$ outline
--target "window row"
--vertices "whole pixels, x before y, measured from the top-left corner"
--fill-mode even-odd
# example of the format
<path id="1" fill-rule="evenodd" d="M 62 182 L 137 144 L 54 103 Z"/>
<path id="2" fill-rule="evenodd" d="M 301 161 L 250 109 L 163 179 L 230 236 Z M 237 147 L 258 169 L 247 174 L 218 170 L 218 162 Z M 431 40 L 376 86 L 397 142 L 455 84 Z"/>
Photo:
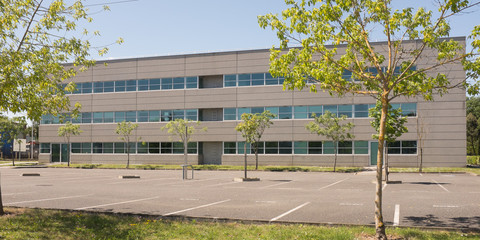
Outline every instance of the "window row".
<path id="1" fill-rule="evenodd" d="M 359 154 L 364 155 L 369 154 L 369 150 L 368 141 L 348 141 L 338 142 L 335 148 L 334 142 L 330 141 L 298 141 L 294 142 L 286 141 L 281 141 L 277 142 L 258 142 L 258 153 L 261 154 L 335 154 L 335 150 L 336 148 L 338 154 Z M 416 141 L 399 141 L 389 144 L 388 153 L 391 154 L 416 154 L 417 152 Z M 224 142 L 223 144 L 224 154 L 244 154 L 245 142 Z M 247 142 L 247 154 L 254 154 L 255 150 L 254 145 L 248 144 Z M 400 146 L 398 148 L 392 146 Z"/>
<path id="2" fill-rule="evenodd" d="M 282 85 L 285 79 L 281 77 L 277 78 L 273 77 L 270 73 L 243 73 L 245 74 L 240 74 L 224 75 L 224 87 L 250 86 L 273 85 Z"/>
<path id="3" fill-rule="evenodd" d="M 177 77 L 175 78 L 158 78 L 152 79 L 130 80 L 109 81 L 101 82 L 93 82 L 76 83 L 76 90 L 73 92 L 67 92 L 67 94 L 81 94 L 102 93 L 119 92 L 142 91 L 164 90 L 179 89 L 193 89 L 198 88 L 198 77 Z M 65 88 L 66 84 L 62 84 L 63 88 Z"/>
<path id="4" fill-rule="evenodd" d="M 339 116 L 345 115 L 348 118 L 367 118 L 369 109 L 376 106 L 373 104 L 359 104 L 355 105 L 328 105 L 306 106 L 293 106 L 271 107 L 262 107 L 240 108 L 224 108 L 224 120 L 241 120 L 241 115 L 244 113 L 261 113 L 266 110 L 267 110 L 276 115 L 274 119 L 303 119 L 312 118 L 313 114 L 319 116 L 328 111 Z M 396 103 L 391 105 L 393 109 L 401 109 L 404 116 L 416 116 L 416 103 Z"/>
<path id="5" fill-rule="evenodd" d="M 184 154 L 184 147 L 182 142 L 131 142 L 129 146 L 129 150 L 130 154 Z M 95 142 L 91 143 L 71 143 L 71 153 L 88 154 L 122 154 L 127 153 L 126 143 L 122 142 Z M 189 142 L 187 150 L 189 154 L 197 154 L 197 142 Z M 51 153 L 51 143 L 41 143 L 40 148 L 41 153 Z"/>
<path id="6" fill-rule="evenodd" d="M 41 124 L 60 124 L 63 117 L 63 122 L 70 121 L 73 123 L 116 123 L 125 121 L 128 122 L 166 122 L 178 119 L 184 119 L 196 121 L 198 120 L 198 109 L 188 109 L 186 110 L 163 110 L 141 111 L 113 112 L 88 112 L 80 113 L 77 118 L 71 118 L 68 113 L 60 117 L 61 116 L 46 115 L 42 116 Z"/>

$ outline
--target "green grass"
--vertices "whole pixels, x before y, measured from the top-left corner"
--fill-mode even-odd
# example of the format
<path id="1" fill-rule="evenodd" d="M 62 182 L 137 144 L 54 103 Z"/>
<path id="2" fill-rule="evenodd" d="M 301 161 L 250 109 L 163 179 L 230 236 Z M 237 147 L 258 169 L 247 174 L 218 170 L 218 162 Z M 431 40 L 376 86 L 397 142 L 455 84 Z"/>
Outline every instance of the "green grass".
<path id="1" fill-rule="evenodd" d="M 480 175 L 480 168 L 454 168 L 444 167 L 441 167 L 437 168 L 423 168 L 422 172 L 427 173 L 471 173 L 473 174 Z M 418 168 L 389 168 L 390 173 L 391 172 L 406 173 L 418 173 Z"/>
<path id="2" fill-rule="evenodd" d="M 226 223 L 180 220 L 170 220 L 109 214 L 101 214 L 50 210 L 6 208 L 8 215 L 0 217 L 0 239 L 7 239 L 227 239 L 231 240 L 240 239 L 338 239 L 363 239 L 373 236 L 374 228 L 358 226 L 352 227 L 345 226 L 333 227 L 293 224 L 289 225 L 271 224 L 245 224 L 232 222 Z M 389 228 L 386 233 L 393 239 L 480 239 L 480 233 L 467 233 L 413 229 L 413 228 L 400 229 Z"/>

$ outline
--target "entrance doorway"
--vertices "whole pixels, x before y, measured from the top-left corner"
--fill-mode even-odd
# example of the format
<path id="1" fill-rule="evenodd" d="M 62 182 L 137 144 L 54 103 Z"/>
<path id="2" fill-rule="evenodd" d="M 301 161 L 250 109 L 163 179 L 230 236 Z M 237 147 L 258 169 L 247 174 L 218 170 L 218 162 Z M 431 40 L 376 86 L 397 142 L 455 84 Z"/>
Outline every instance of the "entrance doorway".
<path id="1" fill-rule="evenodd" d="M 52 152 L 51 157 L 51 162 L 68 162 L 69 154 L 68 155 L 69 151 L 68 144 L 51 144 L 51 148 Z"/>
<path id="2" fill-rule="evenodd" d="M 378 142 L 370 142 L 370 163 L 371 165 L 375 165 L 377 164 L 378 148 Z"/>

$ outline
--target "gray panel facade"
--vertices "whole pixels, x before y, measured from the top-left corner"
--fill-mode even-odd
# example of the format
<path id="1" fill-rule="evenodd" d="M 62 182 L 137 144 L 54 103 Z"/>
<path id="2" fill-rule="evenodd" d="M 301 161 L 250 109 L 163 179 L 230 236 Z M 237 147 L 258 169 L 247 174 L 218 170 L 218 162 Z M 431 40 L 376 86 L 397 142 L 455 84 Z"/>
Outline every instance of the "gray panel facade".
<path id="1" fill-rule="evenodd" d="M 244 138 L 234 129 L 239 120 L 224 120 L 223 116 L 225 108 L 243 108 L 293 106 L 375 104 L 374 98 L 366 96 L 356 96 L 333 97 L 325 92 L 312 93 L 307 90 L 284 91 L 281 85 L 222 87 L 223 77 L 230 74 L 259 73 L 268 73 L 269 65 L 269 50 L 264 50 L 241 51 L 130 59 L 107 61 L 107 66 L 101 62 L 71 80 L 77 83 L 151 79 L 160 78 L 198 77 L 198 88 L 162 90 L 76 94 L 69 95 L 72 103 L 78 102 L 82 104 L 81 112 L 94 112 L 145 111 L 198 109 L 198 117 L 201 122 L 201 127 L 208 127 L 208 132 L 200 132 L 193 136 L 193 141 L 197 143 L 197 152 L 189 155 L 189 162 L 193 164 L 209 163 L 231 165 L 243 165 L 243 154 L 226 154 L 223 150 L 223 142 L 242 142 Z M 407 125 L 409 132 L 400 137 L 398 141 L 417 141 L 416 154 L 389 154 L 390 166 L 401 167 L 418 167 L 420 163 L 420 145 L 423 145 L 423 166 L 428 167 L 465 167 L 466 151 L 465 90 L 460 89 L 451 89 L 448 94 L 435 97 L 435 101 L 425 101 L 420 98 L 398 98 L 395 103 L 416 103 L 416 116 L 408 117 Z M 304 127 L 311 119 L 275 119 L 271 128 L 266 130 L 262 140 L 266 142 L 289 142 L 322 141 L 326 139 L 310 133 Z M 293 149 L 291 154 L 259 154 L 259 165 L 331 166 L 333 162 L 333 154 L 295 154 Z M 70 139 L 72 143 L 121 142 L 115 133 L 116 123 L 80 123 L 83 133 Z M 134 135 L 145 142 L 174 142 L 165 131 L 160 130 L 167 122 L 138 122 L 139 126 Z M 183 154 L 135 153 L 131 155 L 131 164 L 183 164 Z M 105 153 L 97 154 L 92 152 L 88 153 L 72 153 L 72 163 L 126 163 L 126 154 Z M 372 141 L 373 129 L 370 125 L 371 118 L 348 118 L 356 125 L 352 132 L 355 136 L 354 141 Z M 339 154 L 338 166 L 370 166 L 370 146 L 366 154 Z M 40 143 L 63 143 L 64 139 L 57 136 L 58 127 L 62 124 L 40 124 Z M 452 84 L 465 80 L 465 73 L 460 65 L 452 64 L 437 70 L 448 75 Z M 40 161 L 49 163 L 53 157 L 51 152 L 40 153 Z M 428 52 L 420 61 L 417 68 L 428 66 L 430 57 Z M 254 164 L 254 154 L 249 154 L 249 164 Z M 383 47 L 384 43 L 375 43 L 375 47 Z M 419 129 L 423 129 L 423 135 L 419 136 Z"/>

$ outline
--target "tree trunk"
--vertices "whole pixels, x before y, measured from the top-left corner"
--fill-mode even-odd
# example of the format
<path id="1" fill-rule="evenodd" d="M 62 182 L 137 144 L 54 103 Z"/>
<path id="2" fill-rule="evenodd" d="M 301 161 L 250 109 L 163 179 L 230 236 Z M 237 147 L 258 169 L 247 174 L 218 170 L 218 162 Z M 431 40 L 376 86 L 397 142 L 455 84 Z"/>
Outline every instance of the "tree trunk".
<path id="1" fill-rule="evenodd" d="M 258 143 L 255 143 L 255 155 L 256 161 L 255 170 L 258 170 Z"/>
<path id="2" fill-rule="evenodd" d="M 70 166 L 71 156 L 70 143 L 69 139 L 67 144 L 68 158 L 68 162 L 67 160 L 68 166 Z"/>
<path id="3" fill-rule="evenodd" d="M 5 214 L 3 204 L 2 196 L 1 185 L 1 174 L 0 176 L 0 216 L 6 215 Z"/>
<path id="4" fill-rule="evenodd" d="M 244 147 L 244 177 L 246 180 L 247 176 L 247 142 L 245 142 Z"/>
<path id="5" fill-rule="evenodd" d="M 184 144 L 184 164 L 187 165 L 188 165 L 188 143 L 186 142 L 182 143 Z"/>
<path id="6" fill-rule="evenodd" d="M 419 172 L 422 173 L 423 169 L 423 149 L 424 148 L 420 147 L 420 161 Z"/>
<path id="7" fill-rule="evenodd" d="M 384 151 L 385 157 L 385 180 L 387 184 L 389 180 L 389 167 L 388 150 L 388 145 L 386 145 L 384 149 L 386 150 Z"/>
<path id="8" fill-rule="evenodd" d="M 335 156 L 334 157 L 334 161 L 333 172 L 336 172 L 337 154 L 337 146 L 338 142 L 334 142 L 334 152 Z"/>
<path id="9" fill-rule="evenodd" d="M 127 150 L 126 148 L 127 152 L 127 163 L 126 168 L 129 168 L 129 155 L 130 151 L 129 146 L 129 141 L 127 141 L 127 147 L 126 145 Z"/>
<path id="10" fill-rule="evenodd" d="M 382 104 L 382 109 L 380 122 L 378 151 L 377 160 L 376 183 L 375 209 L 375 219 L 376 235 L 376 239 L 387 239 L 383 218 L 382 207 L 382 178 L 383 156 L 383 152 L 385 141 L 386 122 L 386 118 L 388 111 L 388 101 L 385 95 L 383 95 L 381 100 Z"/>

